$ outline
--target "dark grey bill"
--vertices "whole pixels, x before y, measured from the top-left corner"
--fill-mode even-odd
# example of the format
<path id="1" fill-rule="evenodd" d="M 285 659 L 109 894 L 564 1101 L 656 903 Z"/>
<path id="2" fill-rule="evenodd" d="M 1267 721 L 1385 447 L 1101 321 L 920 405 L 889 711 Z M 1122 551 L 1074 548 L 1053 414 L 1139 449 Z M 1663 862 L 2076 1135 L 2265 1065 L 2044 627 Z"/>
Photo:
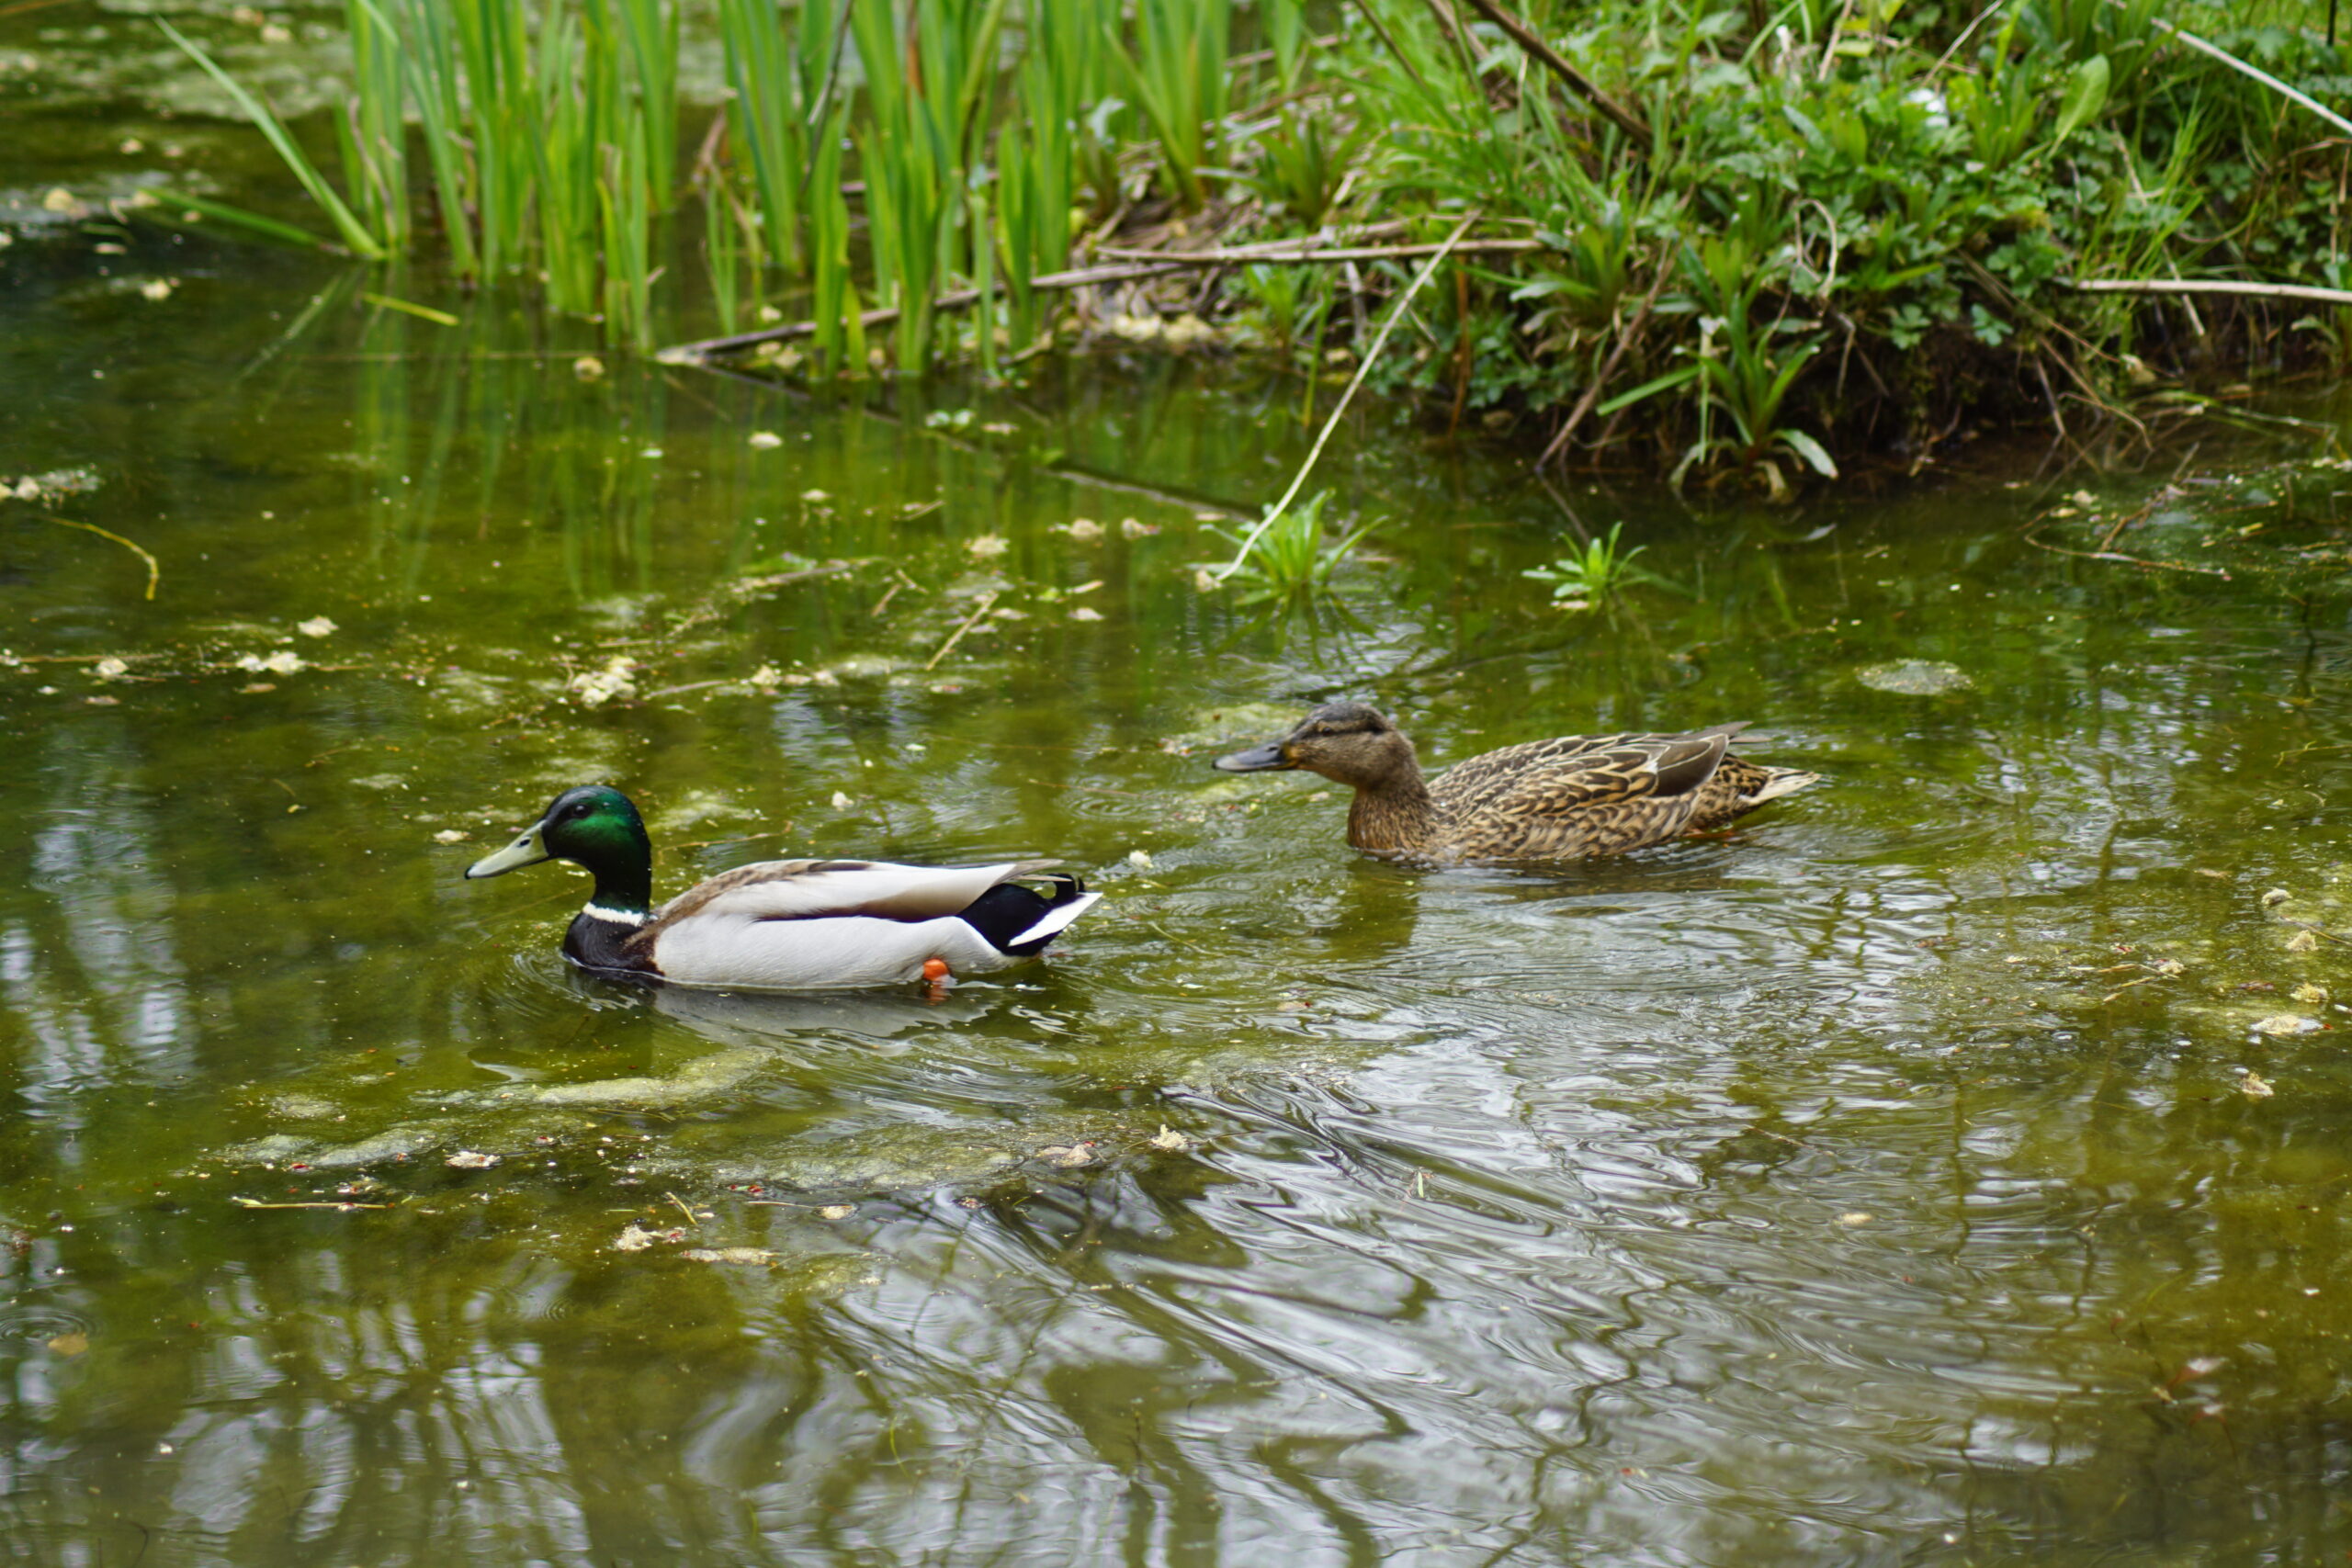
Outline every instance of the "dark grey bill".
<path id="1" fill-rule="evenodd" d="M 1218 771 L 1239 773 L 1291 769 L 1295 765 L 1284 758 L 1279 742 L 1272 742 L 1216 759 L 1212 766 Z"/>

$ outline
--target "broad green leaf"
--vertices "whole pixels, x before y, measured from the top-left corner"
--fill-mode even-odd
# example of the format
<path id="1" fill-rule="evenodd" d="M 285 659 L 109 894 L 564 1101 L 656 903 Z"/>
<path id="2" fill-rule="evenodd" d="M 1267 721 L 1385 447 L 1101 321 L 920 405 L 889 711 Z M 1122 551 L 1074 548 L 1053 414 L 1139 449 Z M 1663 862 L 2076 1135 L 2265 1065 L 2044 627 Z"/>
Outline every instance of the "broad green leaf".
<path id="1" fill-rule="evenodd" d="M 1837 479 L 1838 472 L 1830 456 L 1815 438 L 1801 430 L 1782 429 L 1778 434 L 1779 438 L 1817 472 L 1826 478 Z"/>
<path id="2" fill-rule="evenodd" d="M 1657 393 L 1686 384 L 1700 374 L 1700 366 L 1691 365 L 1678 368 L 1598 405 L 1596 412 L 1606 415 L 1613 413 Z"/>
<path id="3" fill-rule="evenodd" d="M 2110 78 L 2109 65 L 2104 55 L 2096 55 L 2079 64 L 2073 73 L 2052 141 L 2052 147 L 2064 141 L 2070 134 L 2098 115 L 2107 101 Z"/>

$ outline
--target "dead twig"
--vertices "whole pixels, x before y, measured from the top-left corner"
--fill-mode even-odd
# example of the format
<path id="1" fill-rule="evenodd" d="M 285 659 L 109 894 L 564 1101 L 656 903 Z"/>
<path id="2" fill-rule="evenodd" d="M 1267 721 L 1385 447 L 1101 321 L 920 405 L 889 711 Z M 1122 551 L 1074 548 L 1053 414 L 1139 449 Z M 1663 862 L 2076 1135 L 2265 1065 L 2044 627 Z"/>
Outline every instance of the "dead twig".
<path id="1" fill-rule="evenodd" d="M 1595 404 L 1601 392 L 1617 369 L 1620 363 L 1645 331 L 1658 296 L 1668 279 L 1668 270 L 1662 266 L 1633 321 L 1618 339 L 1605 363 L 1583 392 L 1563 425 L 1532 466 L 1538 472 L 1560 452 Z"/>
<path id="2" fill-rule="evenodd" d="M 694 342 L 660 350 L 655 358 L 663 364 L 695 364 L 709 356 L 752 347 L 763 343 L 815 335 L 817 322 L 805 321 L 748 333 Z M 1171 257 L 1155 264 L 1085 268 L 1042 276 L 1032 282 L 1033 288 L 1054 290 L 1075 288 L 1098 284 L 1140 280 L 1183 269 L 1184 260 Z M 980 290 L 975 288 L 952 291 L 933 300 L 934 310 L 962 309 L 976 303 L 983 297 Z M 859 319 L 868 331 L 895 322 L 899 313 L 897 307 L 865 311 Z"/>
<path id="3" fill-rule="evenodd" d="M 2115 541 L 2127 527 L 2149 515 L 2154 510 L 2152 503 L 2119 518 L 2099 540 L 2098 549 L 2104 551 L 2109 549 Z"/>
<path id="4" fill-rule="evenodd" d="M 1104 284 L 1140 281 L 1184 270 L 1240 265 L 1344 265 L 1355 262 L 1419 258 L 1447 248 L 1434 244 L 1310 247 L 1284 241 L 1283 248 L 1222 247 L 1182 253 L 1103 247 L 1100 254 L 1120 259 L 1121 265 L 1090 267 L 1041 276 L 1031 286 L 1040 290 L 1064 290 Z M 748 333 L 689 343 L 660 350 L 656 357 L 664 364 L 689 364 L 770 343 L 815 335 L 817 321 L 802 321 Z M 1453 252 L 1489 254 L 1517 254 L 1546 248 L 1534 239 L 1495 238 L 1463 242 L 1451 247 Z M 942 294 L 933 300 L 933 310 L 960 310 L 979 302 L 981 291 L 972 288 Z M 899 310 L 890 306 L 862 313 L 861 321 L 868 332 L 897 321 Z"/>
<path id="5" fill-rule="evenodd" d="M 2335 305 L 2352 305 L 2352 290 L 2304 285 L 2273 284 L 2229 279 L 2105 279 L 2075 281 L 2069 285 L 2075 291 L 2086 293 L 2209 295 L 2299 300 Z"/>
<path id="6" fill-rule="evenodd" d="M 1282 248 L 1232 247 L 1180 253 L 1103 247 L 1101 254 L 1124 259 L 1152 258 L 1195 266 L 1218 266 L 1231 265 L 1321 265 L 1416 258 L 1439 253 L 1443 246 L 1432 243 L 1372 246 L 1331 246 L 1317 248 L 1290 242 Z M 1489 238 L 1464 241 L 1452 248 L 1455 254 L 1514 254 L 1547 248 L 1544 242 L 1532 239 Z"/>
<path id="7" fill-rule="evenodd" d="M 1495 0 L 1469 0 L 1469 4 L 1499 27 L 1503 31 L 1639 144 L 1650 141 L 1650 130 L 1639 118 L 1613 99 L 1570 63 L 1524 21 Z"/>
<path id="8" fill-rule="evenodd" d="M 1407 313 L 1413 299 L 1481 214 L 1475 209 L 1464 216 L 1447 240 L 1432 254 L 1401 295 L 1369 347 L 1286 491 L 1261 517 L 1238 547 L 1234 558 L 1212 576 L 1220 584 L 1238 571 L 1261 536 L 1284 513 L 1311 473 L 1325 446 L 1372 367 L 1378 358 L 1396 322 Z"/>
<path id="9" fill-rule="evenodd" d="M 2232 574 L 2225 570 L 2177 562 L 2158 561 L 2108 550 L 2086 552 L 2044 544 L 2033 536 L 2039 526 L 2023 536 L 2024 542 L 2044 551 L 2079 558 L 2133 565 L 2147 570 L 2180 571 L 2218 577 L 2225 581 L 2232 580 Z"/>
<path id="10" fill-rule="evenodd" d="M 923 668 L 927 673 L 935 668 L 969 630 L 982 619 L 993 605 L 1001 591 L 990 591 L 982 599 L 970 616 L 961 623 L 934 653 Z"/>
<path id="11" fill-rule="evenodd" d="M 2159 17 L 2153 18 L 2154 25 L 2189 47 L 2268 87 L 2348 134 L 2352 134 L 2352 121 L 2325 107 L 2313 99 L 2276 77 L 2231 54 L 2202 39 Z"/>

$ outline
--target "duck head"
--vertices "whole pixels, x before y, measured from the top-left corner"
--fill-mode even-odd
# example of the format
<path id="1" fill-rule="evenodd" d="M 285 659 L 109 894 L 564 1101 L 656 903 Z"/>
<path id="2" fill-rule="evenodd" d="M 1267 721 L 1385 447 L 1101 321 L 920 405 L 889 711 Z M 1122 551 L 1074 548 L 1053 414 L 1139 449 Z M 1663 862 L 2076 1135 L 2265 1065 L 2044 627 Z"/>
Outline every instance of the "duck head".
<path id="1" fill-rule="evenodd" d="M 1229 773 L 1294 770 L 1310 771 L 1357 788 L 1374 791 L 1419 775 L 1415 748 L 1383 714 L 1366 705 L 1342 702 L 1318 705 L 1283 739 L 1215 760 L 1214 768 Z"/>
<path id="2" fill-rule="evenodd" d="M 567 860 L 589 871 L 597 879 L 595 904 L 618 908 L 642 910 L 650 898 L 651 850 L 649 837 L 636 807 L 624 794 L 607 785 L 594 784 L 569 789 L 556 797 L 540 818 L 510 845 L 473 863 L 465 874 L 467 879 L 486 878 L 551 859 Z"/>

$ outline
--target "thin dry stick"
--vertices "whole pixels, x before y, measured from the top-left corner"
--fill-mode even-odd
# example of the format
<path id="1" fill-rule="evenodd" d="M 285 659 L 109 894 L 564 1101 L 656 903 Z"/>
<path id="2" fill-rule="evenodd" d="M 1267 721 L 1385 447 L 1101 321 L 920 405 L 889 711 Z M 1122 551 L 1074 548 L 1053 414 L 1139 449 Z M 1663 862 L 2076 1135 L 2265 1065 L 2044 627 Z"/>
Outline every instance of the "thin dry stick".
<path id="1" fill-rule="evenodd" d="M 1572 65 L 1526 23 L 1494 0 L 1468 0 L 1472 5 L 1613 123 L 1640 143 L 1650 141 L 1649 130 L 1641 119 L 1614 100 Z"/>
<path id="2" fill-rule="evenodd" d="M 814 335 L 818 323 L 805 321 L 750 333 L 695 342 L 660 350 L 655 358 L 662 364 L 692 364 L 712 355 L 728 353 L 769 342 Z M 1045 275 L 1032 281 L 1033 288 L 1067 289 L 1095 284 L 1140 280 L 1183 269 L 1183 260 L 1171 257 L 1156 264 L 1091 268 Z M 937 297 L 932 303 L 935 310 L 960 309 L 979 301 L 982 293 L 975 288 L 956 291 Z M 864 312 L 860 319 L 867 330 L 895 322 L 899 311 L 893 306 Z"/>
<path id="3" fill-rule="evenodd" d="M 1974 17 L 1930 68 L 1921 82 L 1930 81 L 1941 72 L 1982 23 L 2000 8 L 1998 0 L 1994 5 L 1988 6 Z"/>
<path id="4" fill-rule="evenodd" d="M 2352 291 L 2316 286 L 2273 284 L 2225 279 L 2110 279 L 2076 281 L 2070 285 L 2077 292 L 2240 296 L 2261 299 L 2296 299 L 2335 305 L 2352 305 Z"/>
<path id="5" fill-rule="evenodd" d="M 980 602 L 970 616 L 958 626 L 934 653 L 924 668 L 926 673 L 935 668 L 970 629 L 983 618 L 993 604 L 1001 591 L 990 591 Z"/>
<path id="6" fill-rule="evenodd" d="M 2154 560 L 2107 550 L 2086 552 L 2045 544 L 2033 536 L 2038 528 L 2023 536 L 2024 542 L 2039 549 L 2073 558 L 2134 565 L 2143 569 L 2182 571 L 2229 579 L 2232 575 L 2224 570 L 2185 563 Z"/>
<path id="7" fill-rule="evenodd" d="M 1382 44 L 1426 96 L 1432 93 L 1428 83 L 1405 55 L 1374 9 L 1369 0 L 1357 0 L 1358 8 L 1365 17 Z"/>
<path id="8" fill-rule="evenodd" d="M 1834 65 L 1841 32 L 1852 10 L 1852 0 L 1845 0 L 1838 15 L 1829 27 L 1815 76 L 1816 83 L 1826 81 Z"/>
<path id="9" fill-rule="evenodd" d="M 2152 18 L 2155 25 L 2191 48 L 2270 88 L 2347 133 L 2352 135 L 2352 121 L 2337 114 L 2280 80 L 2191 33 L 2180 28 L 2159 17 Z"/>
<path id="10" fill-rule="evenodd" d="M 1124 259 L 1154 258 L 1165 263 L 1205 266 L 1237 264 L 1305 265 L 1408 259 L 1432 254 L 1442 247 L 1435 244 L 1402 244 L 1386 246 L 1268 249 L 1257 247 L 1236 247 L 1174 253 L 1102 247 L 1100 254 Z M 1453 248 L 1462 254 L 1519 253 L 1546 248 L 1544 242 L 1532 239 L 1495 238 L 1468 241 Z"/>
<path id="11" fill-rule="evenodd" d="M 1287 491 L 1242 539 L 1234 559 L 1214 575 L 1213 581 L 1222 583 L 1238 570 L 1260 537 L 1284 512 L 1305 483 L 1336 426 L 1381 352 L 1397 321 L 1404 316 L 1412 300 L 1480 214 L 1475 209 L 1464 216 L 1448 240 L 1431 255 L 1398 299 L 1357 368 Z"/>
<path id="12" fill-rule="evenodd" d="M 1581 395 L 1563 426 L 1538 458 L 1533 468 L 1539 471 L 1564 449 L 1568 440 L 1597 401 L 1625 354 L 1644 331 L 1657 299 L 1668 276 L 1668 269 L 1662 266 L 1633 321 L 1617 341 L 1603 366 Z"/>
<path id="13" fill-rule="evenodd" d="M 148 581 L 144 594 L 145 600 L 152 602 L 154 598 L 160 574 L 158 562 L 151 553 L 132 541 L 100 526 L 85 523 L 53 517 L 42 519 L 57 525 L 90 532 L 119 545 L 134 553 L 145 563 L 148 572 Z"/>
<path id="14" fill-rule="evenodd" d="M 2352 939 L 2342 936 L 2308 922 L 2279 916 L 2282 922 L 2311 932 L 2328 941 L 2352 947 Z"/>
<path id="15" fill-rule="evenodd" d="M 1041 276 L 1031 283 L 1035 289 L 1062 290 L 1101 284 L 1143 280 L 1190 268 L 1205 268 L 1238 264 L 1316 265 L 1410 258 L 1430 254 L 1439 247 L 1416 245 L 1303 248 L 1292 243 L 1286 250 L 1235 246 L 1184 254 L 1105 248 L 1100 253 L 1129 261 L 1131 265 L 1092 267 Z M 763 343 L 814 335 L 818 323 L 805 321 L 749 333 L 694 342 L 661 350 L 656 357 L 664 364 L 690 364 L 712 355 L 752 347 Z M 1494 239 L 1473 241 L 1455 248 L 1469 254 L 1511 254 L 1544 248 L 1535 240 Z M 982 295 L 977 288 L 950 291 L 933 299 L 933 310 L 959 310 L 978 302 Z M 868 331 L 895 322 L 899 311 L 893 306 L 863 312 L 861 321 Z"/>
<path id="16" fill-rule="evenodd" d="M 2153 504 L 2119 517 L 2098 541 L 2098 549 L 2104 551 L 2110 548 L 2118 537 L 2134 523 L 2149 515 L 2154 510 Z"/>

